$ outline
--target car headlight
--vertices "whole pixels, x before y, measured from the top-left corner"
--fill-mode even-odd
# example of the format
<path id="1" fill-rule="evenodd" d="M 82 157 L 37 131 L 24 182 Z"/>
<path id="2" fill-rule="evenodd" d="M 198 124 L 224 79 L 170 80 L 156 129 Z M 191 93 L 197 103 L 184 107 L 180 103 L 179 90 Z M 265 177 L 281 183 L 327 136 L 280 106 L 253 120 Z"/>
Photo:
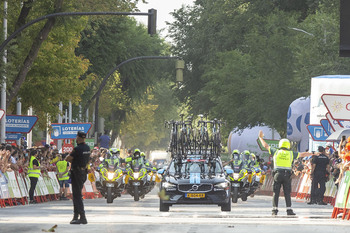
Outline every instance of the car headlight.
<path id="1" fill-rule="evenodd" d="M 112 180 L 114 177 L 114 173 L 108 172 L 107 176 L 109 180 Z"/>
<path id="2" fill-rule="evenodd" d="M 162 187 L 166 189 L 171 189 L 176 188 L 176 184 L 173 184 L 168 182 L 164 182 L 163 184 L 162 182 Z"/>
<path id="3" fill-rule="evenodd" d="M 238 173 L 234 173 L 233 176 L 234 180 L 238 180 L 240 178 L 240 174 Z"/>
<path id="4" fill-rule="evenodd" d="M 225 189 L 229 188 L 229 183 L 227 182 L 221 182 L 223 183 L 219 183 L 213 186 L 217 189 Z"/>
<path id="5" fill-rule="evenodd" d="M 138 179 L 140 174 L 138 173 L 140 172 L 135 172 L 134 174 L 134 178 L 137 179 Z"/>

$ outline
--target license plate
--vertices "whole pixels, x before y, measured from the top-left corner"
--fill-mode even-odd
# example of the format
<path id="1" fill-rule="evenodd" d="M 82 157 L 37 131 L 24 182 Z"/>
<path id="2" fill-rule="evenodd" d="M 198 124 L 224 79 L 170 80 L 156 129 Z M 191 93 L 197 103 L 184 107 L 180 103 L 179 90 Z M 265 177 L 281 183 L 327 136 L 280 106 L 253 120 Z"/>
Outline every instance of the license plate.
<path id="1" fill-rule="evenodd" d="M 203 193 L 187 193 L 186 196 L 188 198 L 205 198 L 205 194 Z"/>
<path id="2" fill-rule="evenodd" d="M 134 182 L 133 185 L 136 186 L 140 186 L 140 182 Z"/>
<path id="3" fill-rule="evenodd" d="M 238 183 L 234 183 L 233 182 L 232 187 L 240 187 L 240 184 Z"/>
<path id="4" fill-rule="evenodd" d="M 112 183 L 106 183 L 106 187 L 114 187 L 114 184 Z"/>

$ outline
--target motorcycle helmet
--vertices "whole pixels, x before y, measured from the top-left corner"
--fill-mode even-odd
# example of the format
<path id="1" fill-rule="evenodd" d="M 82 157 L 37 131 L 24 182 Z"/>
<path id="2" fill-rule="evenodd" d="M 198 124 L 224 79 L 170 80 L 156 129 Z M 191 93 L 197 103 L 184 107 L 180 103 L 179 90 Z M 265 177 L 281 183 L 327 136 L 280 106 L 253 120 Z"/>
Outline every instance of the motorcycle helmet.
<path id="1" fill-rule="evenodd" d="M 291 149 L 290 148 L 290 141 L 287 139 L 281 139 L 279 142 L 279 148 Z"/>
<path id="2" fill-rule="evenodd" d="M 139 158 L 141 153 L 139 149 L 135 149 L 134 152 L 134 156 L 135 158 Z"/>
<path id="3" fill-rule="evenodd" d="M 250 156 L 250 152 L 247 150 L 246 149 L 243 153 L 243 156 L 245 160 L 249 160 Z"/>
<path id="4" fill-rule="evenodd" d="M 240 154 L 239 150 L 235 149 L 236 150 L 233 150 L 232 154 L 232 158 L 235 160 L 239 160 L 240 158 L 239 152 Z"/>
<path id="5" fill-rule="evenodd" d="M 109 152 L 110 150 L 110 153 L 114 154 L 112 155 L 119 154 L 120 153 L 120 149 L 116 148 L 110 148 Z"/>
<path id="6" fill-rule="evenodd" d="M 252 160 L 256 160 L 256 155 L 253 153 L 251 153 L 251 158 Z"/>
<path id="7" fill-rule="evenodd" d="M 145 157 L 145 153 L 143 152 L 140 153 L 141 157 Z"/>

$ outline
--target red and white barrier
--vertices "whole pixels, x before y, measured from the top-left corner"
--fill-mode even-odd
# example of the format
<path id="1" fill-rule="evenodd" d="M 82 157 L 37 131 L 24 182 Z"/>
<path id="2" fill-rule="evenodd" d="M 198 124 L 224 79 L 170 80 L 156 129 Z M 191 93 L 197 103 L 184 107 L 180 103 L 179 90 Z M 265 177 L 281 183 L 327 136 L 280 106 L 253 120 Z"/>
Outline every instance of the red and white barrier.
<path id="1" fill-rule="evenodd" d="M 19 174 L 12 171 L 4 174 L 0 173 L 0 204 L 1 208 L 8 206 L 12 206 L 21 204 L 23 205 L 28 204 L 30 184 L 30 180 L 27 176 L 24 178 Z M 49 172 L 44 176 L 41 175 L 38 180 L 34 194 L 34 197 L 37 202 L 45 202 L 49 201 L 58 200 L 60 189 L 59 183 L 57 178 L 55 172 Z M 82 192 L 84 199 L 96 198 L 101 196 L 96 187 L 95 182 L 91 182 L 87 179 L 84 185 L 83 192 Z M 68 193 L 68 197 L 71 197 L 71 184 Z"/>

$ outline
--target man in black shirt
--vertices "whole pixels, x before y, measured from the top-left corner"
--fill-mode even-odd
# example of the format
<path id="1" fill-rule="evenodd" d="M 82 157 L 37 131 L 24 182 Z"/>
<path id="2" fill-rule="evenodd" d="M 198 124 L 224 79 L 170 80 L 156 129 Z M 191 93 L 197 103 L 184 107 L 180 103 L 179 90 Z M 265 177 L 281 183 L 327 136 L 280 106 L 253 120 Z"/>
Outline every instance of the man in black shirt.
<path id="1" fill-rule="evenodd" d="M 326 205 L 328 204 L 323 202 L 324 194 L 326 189 L 325 186 L 326 181 L 326 177 L 327 171 L 329 175 L 329 170 L 330 166 L 329 165 L 330 161 L 329 159 L 325 154 L 325 149 L 321 146 L 319 146 L 318 149 L 319 155 L 314 157 L 311 163 L 312 163 L 311 180 L 312 178 L 311 195 L 311 199 L 309 203 L 307 204 L 313 204 Z"/>
<path id="2" fill-rule="evenodd" d="M 89 146 L 85 144 L 86 133 L 79 131 L 76 138 L 77 145 L 66 159 L 66 161 L 71 162 L 71 178 L 73 198 L 74 214 L 73 218 L 70 224 L 87 224 L 87 220 L 85 214 L 82 195 L 82 189 L 85 182 L 87 178 L 87 165 L 89 160 L 90 154 L 90 150 Z M 80 220 L 78 218 L 80 214 Z"/>

